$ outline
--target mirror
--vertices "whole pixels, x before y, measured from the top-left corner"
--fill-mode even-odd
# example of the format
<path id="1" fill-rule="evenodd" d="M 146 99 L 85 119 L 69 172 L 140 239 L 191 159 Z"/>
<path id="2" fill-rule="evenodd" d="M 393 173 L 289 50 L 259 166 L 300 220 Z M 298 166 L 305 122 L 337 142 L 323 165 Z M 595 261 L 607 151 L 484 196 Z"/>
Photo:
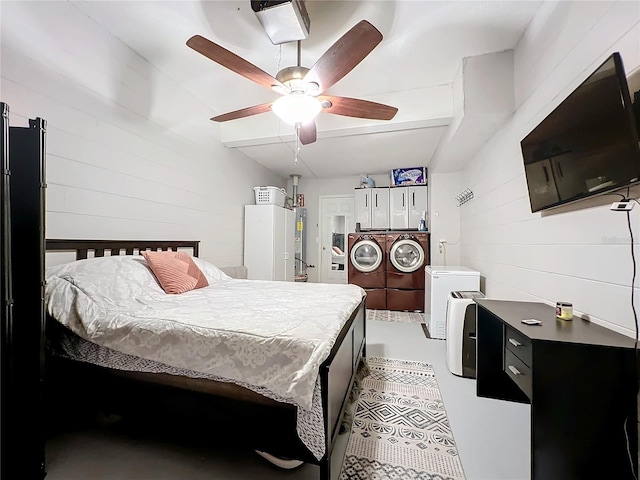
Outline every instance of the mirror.
<path id="1" fill-rule="evenodd" d="M 346 269 L 345 265 L 346 251 L 345 245 L 346 231 L 346 217 L 343 215 L 334 215 L 332 221 L 332 270 L 338 270 L 342 271 Z"/>
<path id="2" fill-rule="evenodd" d="M 346 215 L 333 215 L 331 221 L 331 246 L 332 252 L 331 271 L 346 271 L 346 248 L 345 244 L 346 240 Z"/>
<path id="3" fill-rule="evenodd" d="M 353 228 L 354 195 L 345 196 L 341 195 L 329 195 L 320 197 L 320 247 L 319 251 L 320 259 L 319 282 L 348 284 L 349 259 L 348 261 L 348 240 L 349 228 Z"/>

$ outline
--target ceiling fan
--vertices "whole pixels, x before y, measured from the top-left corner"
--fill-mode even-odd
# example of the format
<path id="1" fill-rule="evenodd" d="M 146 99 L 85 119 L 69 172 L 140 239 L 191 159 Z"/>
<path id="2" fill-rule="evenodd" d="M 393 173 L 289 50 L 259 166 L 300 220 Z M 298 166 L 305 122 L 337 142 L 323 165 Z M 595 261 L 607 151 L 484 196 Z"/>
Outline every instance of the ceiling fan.
<path id="1" fill-rule="evenodd" d="M 279 70 L 275 78 L 251 63 L 217 44 L 199 35 L 194 35 L 186 43 L 189 47 L 217 63 L 261 85 L 282 95 L 273 102 L 252 106 L 213 117 L 211 121 L 224 122 L 272 111 L 286 122 L 295 125 L 299 140 L 303 144 L 315 143 L 317 135 L 315 118 L 320 111 L 338 115 L 368 119 L 391 120 L 399 110 L 395 107 L 360 99 L 325 95 L 324 92 L 353 70 L 382 40 L 382 34 L 369 22 L 362 20 L 353 27 L 331 46 L 310 69 L 300 66 L 300 41 L 298 41 L 297 65 Z"/>

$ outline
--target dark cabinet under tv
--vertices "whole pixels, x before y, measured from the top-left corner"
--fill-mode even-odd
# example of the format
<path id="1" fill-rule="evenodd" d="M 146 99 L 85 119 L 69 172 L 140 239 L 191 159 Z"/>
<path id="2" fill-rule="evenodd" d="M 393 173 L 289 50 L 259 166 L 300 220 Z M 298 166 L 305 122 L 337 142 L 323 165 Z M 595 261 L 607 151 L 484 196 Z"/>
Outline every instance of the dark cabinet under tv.
<path id="1" fill-rule="evenodd" d="M 531 479 L 543 480 L 597 478 L 634 479 L 638 468 L 637 397 L 638 371 L 633 339 L 576 317 L 571 321 L 557 320 L 554 307 L 540 303 L 477 299 L 477 396 L 527 403 L 531 404 Z M 535 318 L 543 321 L 541 326 L 527 326 L 520 321 L 528 318 Z"/>

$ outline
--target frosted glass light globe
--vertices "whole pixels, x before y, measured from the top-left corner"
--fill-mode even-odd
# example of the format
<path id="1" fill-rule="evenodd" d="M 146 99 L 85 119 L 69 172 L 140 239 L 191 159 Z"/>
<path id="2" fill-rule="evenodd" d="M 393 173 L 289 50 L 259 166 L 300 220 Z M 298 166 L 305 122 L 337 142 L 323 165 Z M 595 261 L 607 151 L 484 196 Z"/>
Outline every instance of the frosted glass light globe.
<path id="1" fill-rule="evenodd" d="M 299 123 L 304 124 L 314 119 L 322 109 L 320 102 L 315 97 L 295 93 L 282 96 L 275 101 L 272 105 L 272 109 L 275 114 L 285 122 L 291 125 Z"/>

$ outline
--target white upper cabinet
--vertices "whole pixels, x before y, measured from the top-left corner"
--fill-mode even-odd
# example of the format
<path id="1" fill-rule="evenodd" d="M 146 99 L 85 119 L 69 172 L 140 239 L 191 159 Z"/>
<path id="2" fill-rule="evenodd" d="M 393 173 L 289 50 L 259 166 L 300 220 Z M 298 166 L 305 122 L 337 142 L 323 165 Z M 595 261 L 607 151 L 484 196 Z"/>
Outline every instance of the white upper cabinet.
<path id="1" fill-rule="evenodd" d="M 408 229 L 418 229 L 420 220 L 424 211 L 425 217 L 425 221 L 428 226 L 428 219 L 427 217 L 428 213 L 427 185 L 421 186 L 408 186 Z"/>
<path id="2" fill-rule="evenodd" d="M 390 230 L 403 229 L 417 229 L 423 212 L 425 212 L 425 219 L 426 221 L 427 203 L 427 185 L 422 186 L 418 186 L 396 187 L 390 188 L 390 199 L 389 203 L 390 217 Z"/>
<path id="3" fill-rule="evenodd" d="M 371 188 L 372 192 L 371 218 L 372 229 L 383 229 L 385 230 L 390 228 L 389 211 L 389 201 L 390 195 L 389 188 Z"/>
<path id="4" fill-rule="evenodd" d="M 355 189 L 355 222 L 360 224 L 361 230 L 369 230 L 373 229 L 380 230 L 385 230 L 389 229 L 389 188 L 383 187 L 378 188 L 365 188 Z"/>
<path id="5" fill-rule="evenodd" d="M 361 229 L 371 229 L 371 188 L 362 188 L 360 189 L 355 189 L 355 222 L 360 224 Z"/>
<path id="6" fill-rule="evenodd" d="M 392 230 L 399 229 L 408 229 L 408 208 L 407 204 L 408 200 L 408 187 L 395 187 L 390 189 L 390 227 Z"/>

